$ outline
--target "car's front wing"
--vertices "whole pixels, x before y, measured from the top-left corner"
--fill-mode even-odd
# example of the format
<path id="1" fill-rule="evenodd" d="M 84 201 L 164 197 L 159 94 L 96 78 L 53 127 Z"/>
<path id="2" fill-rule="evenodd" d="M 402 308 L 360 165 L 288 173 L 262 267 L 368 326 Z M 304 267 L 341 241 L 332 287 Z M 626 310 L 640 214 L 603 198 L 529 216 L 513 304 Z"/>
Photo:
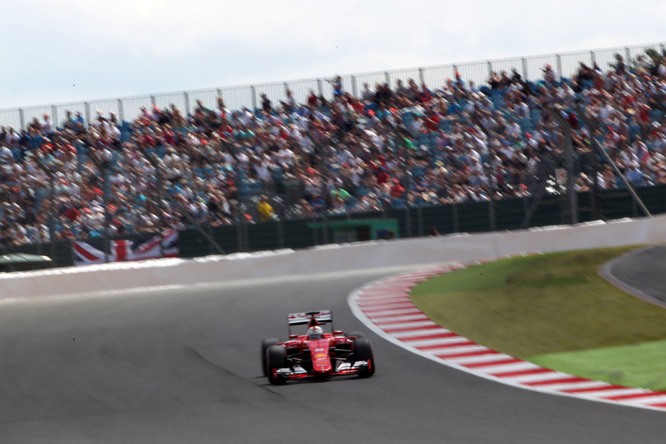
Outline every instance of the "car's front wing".
<path id="1" fill-rule="evenodd" d="M 368 361 L 357 361 L 353 363 L 342 363 L 337 366 L 335 370 L 325 373 L 319 373 L 311 371 L 309 372 L 299 365 L 292 367 L 275 369 L 276 375 L 282 378 L 292 380 L 326 376 L 325 377 L 352 375 L 358 374 L 361 370 L 366 369 L 369 365 Z"/>

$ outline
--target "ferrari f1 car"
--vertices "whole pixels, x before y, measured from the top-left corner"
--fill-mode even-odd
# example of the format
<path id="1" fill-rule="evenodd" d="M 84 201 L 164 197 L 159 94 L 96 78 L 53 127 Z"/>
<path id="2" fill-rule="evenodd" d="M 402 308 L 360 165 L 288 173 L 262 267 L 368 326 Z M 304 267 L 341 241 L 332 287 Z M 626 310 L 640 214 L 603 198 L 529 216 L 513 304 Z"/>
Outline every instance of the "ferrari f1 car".
<path id="1" fill-rule="evenodd" d="M 364 378 L 372 376 L 375 371 L 375 364 L 370 341 L 361 332 L 351 332 L 347 334 L 333 328 L 333 317 L 330 309 L 300 313 L 293 313 L 288 315 L 289 340 L 282 342 L 275 338 L 264 339 L 261 344 L 261 358 L 263 374 L 267 377 L 270 383 L 276 385 L 282 384 L 290 380 L 298 380 L 312 378 L 324 379 L 335 376 L 354 375 Z M 298 325 L 308 325 L 305 334 L 292 334 L 292 327 Z M 323 326 L 330 326 L 330 332 L 325 332 Z"/>

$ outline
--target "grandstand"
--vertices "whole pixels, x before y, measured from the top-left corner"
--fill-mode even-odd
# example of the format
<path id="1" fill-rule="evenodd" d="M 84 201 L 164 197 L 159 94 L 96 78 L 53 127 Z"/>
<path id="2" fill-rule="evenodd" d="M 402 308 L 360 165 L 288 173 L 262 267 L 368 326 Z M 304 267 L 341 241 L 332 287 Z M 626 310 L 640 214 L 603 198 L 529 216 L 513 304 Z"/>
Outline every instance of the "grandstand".
<path id="1" fill-rule="evenodd" d="M 512 229 L 550 223 L 609 218 L 621 212 L 603 204 L 602 192 L 629 192 L 631 211 L 646 213 L 664 211 L 658 206 L 645 204 L 635 189 L 657 189 L 666 182 L 666 165 L 663 154 L 666 144 L 666 68 L 664 44 L 346 76 L 330 82 L 320 79 L 0 111 L 0 162 L 3 166 L 0 244 L 10 250 L 77 240 L 107 239 L 154 233 L 168 229 L 193 230 L 219 251 L 241 251 L 261 248 L 263 239 L 276 234 L 247 226 L 277 226 L 278 247 L 287 245 L 288 231 L 302 232 L 303 223 L 340 219 L 391 217 L 399 219 L 402 235 L 424 235 L 432 225 L 442 232 Z M 323 226 L 295 243 L 302 246 L 327 242 L 333 235 Z M 461 222 L 459 211 L 483 222 Z"/>

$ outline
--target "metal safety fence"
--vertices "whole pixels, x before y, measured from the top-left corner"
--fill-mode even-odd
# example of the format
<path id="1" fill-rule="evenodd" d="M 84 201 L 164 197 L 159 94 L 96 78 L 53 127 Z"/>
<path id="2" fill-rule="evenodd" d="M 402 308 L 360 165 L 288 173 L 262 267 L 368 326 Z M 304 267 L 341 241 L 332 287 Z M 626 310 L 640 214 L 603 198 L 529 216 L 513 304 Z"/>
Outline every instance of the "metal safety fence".
<path id="1" fill-rule="evenodd" d="M 189 91 L 152 94 L 140 96 L 5 109 L 0 110 L 0 126 L 24 129 L 35 119 L 41 119 L 46 113 L 57 126 L 64 121 L 67 112 L 80 112 L 87 123 L 94 119 L 97 110 L 107 113 L 113 112 L 120 120 L 131 121 L 139 115 L 142 108 L 156 106 L 163 108 L 172 104 L 185 113 L 190 114 L 198 104 L 214 109 L 220 96 L 229 110 L 238 110 L 244 108 L 257 109 L 261 102 L 261 94 L 265 94 L 274 103 L 287 100 L 288 90 L 298 103 L 305 103 L 310 93 L 329 98 L 334 94 L 329 78 L 316 78 L 249 85 L 213 88 Z M 665 53 L 666 42 L 649 44 L 602 49 L 500 59 L 425 67 L 342 75 L 344 88 L 356 96 L 360 95 L 366 82 L 370 87 L 385 83 L 393 87 L 397 81 L 411 79 L 432 89 L 436 89 L 444 85 L 447 79 L 454 79 L 457 73 L 466 81 L 480 85 L 486 83 L 491 73 L 505 71 L 509 73 L 514 69 L 526 80 L 539 80 L 542 75 L 542 67 L 549 64 L 560 78 L 569 78 L 577 71 L 581 62 L 591 66 L 595 63 L 603 69 L 616 62 L 616 55 L 620 55 L 628 64 L 649 49 Z"/>

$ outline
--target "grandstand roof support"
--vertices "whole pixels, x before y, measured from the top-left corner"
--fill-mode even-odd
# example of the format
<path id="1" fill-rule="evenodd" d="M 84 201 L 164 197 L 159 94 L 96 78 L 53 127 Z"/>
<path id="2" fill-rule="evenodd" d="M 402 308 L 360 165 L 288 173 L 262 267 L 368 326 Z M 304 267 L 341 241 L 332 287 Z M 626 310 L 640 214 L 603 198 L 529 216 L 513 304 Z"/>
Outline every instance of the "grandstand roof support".
<path id="1" fill-rule="evenodd" d="M 575 183 L 574 174 L 574 166 L 572 141 L 571 130 L 572 130 L 571 125 L 561 114 L 561 110 L 550 108 L 551 111 L 555 119 L 564 132 L 565 140 L 565 146 L 566 168 L 567 174 L 566 183 L 569 208 L 569 220 L 571 224 L 578 224 L 578 210 L 577 195 L 574 187 Z"/>
<path id="2" fill-rule="evenodd" d="M 618 177 L 620 177 L 635 203 L 638 205 L 646 216 L 651 217 L 652 215 L 640 197 L 636 192 L 632 184 L 628 181 L 626 177 L 620 170 L 615 162 L 605 149 L 598 144 L 597 140 L 594 136 L 593 131 L 590 131 L 591 135 L 590 139 L 595 152 L 600 152 L 611 166 Z M 590 128 L 591 130 L 598 129 L 599 125 L 599 120 L 595 117 L 591 119 L 577 104 L 576 109 L 577 115 L 587 128 Z"/>
<path id="3" fill-rule="evenodd" d="M 110 188 L 109 171 L 108 162 L 106 162 L 102 159 L 99 159 L 97 152 L 93 150 L 89 150 L 89 158 L 91 159 L 98 171 L 102 173 L 102 179 L 103 183 L 102 186 L 103 192 L 102 196 L 103 200 L 104 220 L 103 226 L 104 252 L 104 261 L 105 263 L 109 262 L 110 250 L 110 240 L 109 231 L 110 219 L 111 219 L 109 211 L 109 198 L 111 194 Z M 89 113 L 89 107 L 86 105 L 86 113 Z"/>
<path id="4" fill-rule="evenodd" d="M 55 172 L 53 167 L 44 163 L 43 159 L 40 155 L 36 155 L 35 158 L 37 166 L 46 174 L 49 179 L 48 182 L 48 188 L 49 204 L 47 216 L 47 221 L 49 237 L 48 241 L 51 248 L 50 251 L 50 256 L 55 257 L 56 238 L 55 231 L 55 217 L 54 213 L 55 209 Z M 40 242 L 38 245 L 38 253 L 41 254 L 41 247 L 43 240 L 40 229 Z"/>
<path id="5" fill-rule="evenodd" d="M 491 135 L 480 121 L 478 115 L 470 116 L 473 123 L 480 128 L 486 136 L 488 147 L 488 161 L 487 168 L 484 164 L 484 168 L 486 175 L 487 185 L 486 185 L 488 196 L 488 216 L 490 231 L 496 231 L 496 226 L 495 195 L 497 188 L 496 189 L 495 167 L 495 154 L 491 146 Z"/>

